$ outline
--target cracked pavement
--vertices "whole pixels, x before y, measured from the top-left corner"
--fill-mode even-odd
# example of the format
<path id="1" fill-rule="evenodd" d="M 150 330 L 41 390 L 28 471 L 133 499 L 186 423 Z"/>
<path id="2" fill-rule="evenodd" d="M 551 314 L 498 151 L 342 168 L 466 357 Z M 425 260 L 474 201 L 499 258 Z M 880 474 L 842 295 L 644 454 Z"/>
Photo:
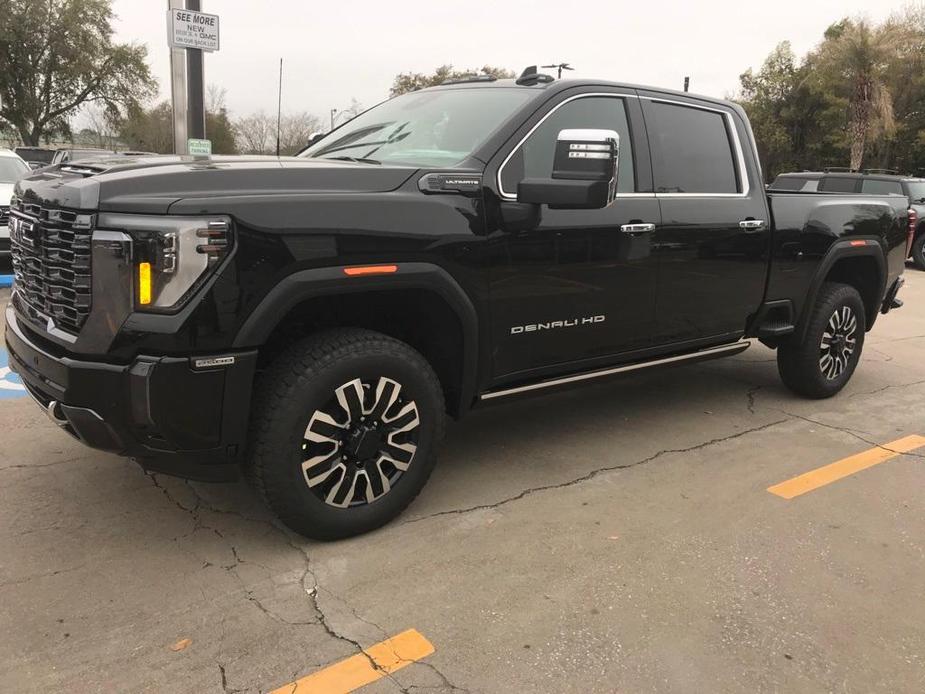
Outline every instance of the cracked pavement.
<path id="1" fill-rule="evenodd" d="M 52 425 L 27 399 L 0 402 L 0 691 L 258 692 L 274 689 L 413 627 L 433 643 L 437 652 L 364 688 L 363 692 L 916 691 L 925 690 L 925 468 L 918 450 L 789 502 L 766 493 L 768 486 L 847 456 L 925 430 L 925 274 L 910 269 L 902 310 L 882 318 L 865 344 L 864 361 L 843 395 L 829 401 L 801 401 L 780 385 L 772 352 L 758 345 L 731 359 L 677 368 L 479 410 L 451 428 L 437 470 L 420 497 L 397 522 L 366 536 L 328 545 L 306 541 L 282 527 L 243 484 L 204 484 L 144 473 L 131 462 L 83 448 Z"/>

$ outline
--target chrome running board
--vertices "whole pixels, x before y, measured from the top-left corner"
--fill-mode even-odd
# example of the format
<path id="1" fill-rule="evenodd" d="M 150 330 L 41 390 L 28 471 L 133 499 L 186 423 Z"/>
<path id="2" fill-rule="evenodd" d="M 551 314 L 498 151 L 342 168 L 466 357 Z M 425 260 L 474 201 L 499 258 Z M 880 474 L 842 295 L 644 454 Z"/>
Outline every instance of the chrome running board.
<path id="1" fill-rule="evenodd" d="M 487 392 L 480 395 L 479 401 L 486 401 L 558 386 L 666 365 L 687 362 L 693 362 L 734 355 L 742 352 L 752 345 L 750 341 L 741 341 L 733 344 L 700 350 L 695 352 L 641 362 L 600 370 L 596 370 L 511 388 Z"/>

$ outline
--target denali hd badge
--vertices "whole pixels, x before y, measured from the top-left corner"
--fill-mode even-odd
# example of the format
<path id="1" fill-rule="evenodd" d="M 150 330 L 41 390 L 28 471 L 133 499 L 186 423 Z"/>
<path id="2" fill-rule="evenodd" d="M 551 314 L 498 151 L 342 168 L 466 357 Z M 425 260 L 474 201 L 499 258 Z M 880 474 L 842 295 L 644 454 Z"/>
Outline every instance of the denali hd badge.
<path id="1" fill-rule="evenodd" d="M 212 368 L 231 365 L 235 363 L 235 357 L 231 356 L 226 357 L 195 359 L 194 364 L 195 368 L 200 369 Z"/>
<path id="2" fill-rule="evenodd" d="M 549 330 L 555 329 L 588 326 L 605 322 L 607 316 L 603 315 L 553 321 L 549 322 L 517 326 L 513 326 L 510 331 L 511 335 Z"/>

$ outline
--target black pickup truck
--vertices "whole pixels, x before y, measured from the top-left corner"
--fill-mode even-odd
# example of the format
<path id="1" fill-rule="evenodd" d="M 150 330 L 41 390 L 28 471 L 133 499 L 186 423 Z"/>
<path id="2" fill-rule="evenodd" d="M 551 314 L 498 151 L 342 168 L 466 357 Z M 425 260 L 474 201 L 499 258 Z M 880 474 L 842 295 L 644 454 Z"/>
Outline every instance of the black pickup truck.
<path id="1" fill-rule="evenodd" d="M 680 93 L 599 81 L 556 81 L 530 73 L 520 79 L 449 84 L 390 99 L 335 130 L 294 158 L 123 158 L 61 165 L 24 179 L 16 187 L 11 216 L 15 286 L 5 317 L 10 363 L 50 419 L 88 445 L 134 457 L 145 469 L 200 479 L 228 479 L 243 470 L 285 524 L 308 536 L 329 540 L 371 530 L 399 514 L 421 490 L 433 467 L 446 416 L 459 418 L 474 406 L 627 372 L 739 354 L 754 338 L 777 349 L 780 374 L 792 391 L 813 398 L 833 396 L 849 381 L 877 315 L 896 307 L 910 236 L 907 202 L 895 196 L 844 196 L 810 193 L 766 194 L 747 117 L 736 104 Z"/>

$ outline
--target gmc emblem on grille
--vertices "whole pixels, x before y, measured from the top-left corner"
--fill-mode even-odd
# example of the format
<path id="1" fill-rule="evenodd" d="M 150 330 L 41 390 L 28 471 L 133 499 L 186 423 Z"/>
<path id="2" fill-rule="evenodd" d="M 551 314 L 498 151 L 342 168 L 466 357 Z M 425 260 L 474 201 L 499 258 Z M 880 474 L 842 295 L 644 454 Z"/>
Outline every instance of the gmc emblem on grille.
<path id="1" fill-rule="evenodd" d="M 34 247 L 35 241 L 31 236 L 34 229 L 34 224 L 21 219 L 17 217 L 11 217 L 9 221 L 9 225 L 11 236 L 15 242 L 24 243 Z"/>

